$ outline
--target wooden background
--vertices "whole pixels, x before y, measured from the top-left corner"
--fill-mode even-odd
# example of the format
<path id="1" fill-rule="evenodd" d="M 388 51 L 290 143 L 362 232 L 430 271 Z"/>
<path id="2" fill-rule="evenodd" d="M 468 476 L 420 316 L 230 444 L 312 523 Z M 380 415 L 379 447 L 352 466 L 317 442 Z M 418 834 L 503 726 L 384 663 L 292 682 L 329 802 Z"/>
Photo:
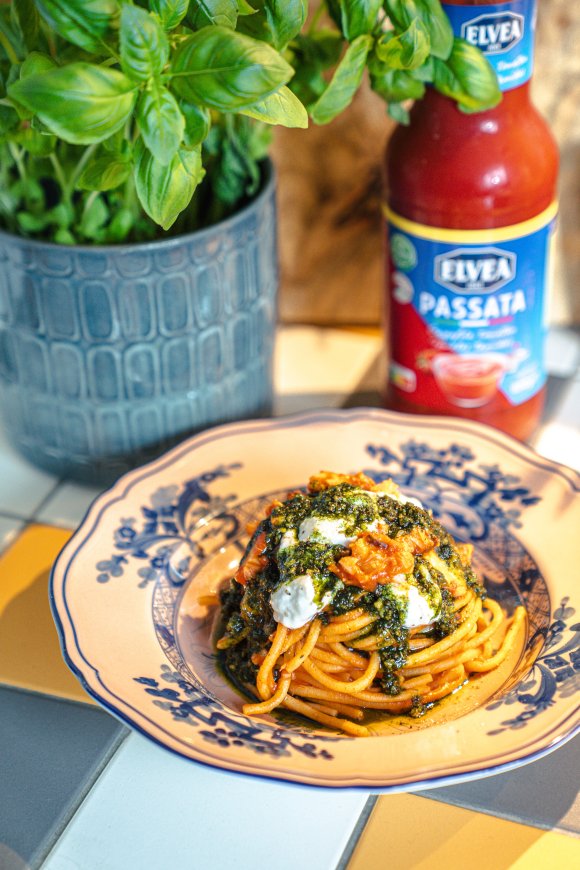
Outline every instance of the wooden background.
<path id="1" fill-rule="evenodd" d="M 281 319 L 286 322 L 370 325 L 379 324 L 383 289 L 383 225 L 380 210 L 382 159 L 392 124 L 381 101 L 365 86 L 348 111 L 327 127 L 311 127 L 306 131 L 278 130 L 273 153 L 279 176 L 280 251 L 282 268 Z M 551 302 L 552 323 L 580 323 L 580 3 L 567 0 L 540 0 L 533 98 L 551 125 L 561 149 L 560 214 Z"/>

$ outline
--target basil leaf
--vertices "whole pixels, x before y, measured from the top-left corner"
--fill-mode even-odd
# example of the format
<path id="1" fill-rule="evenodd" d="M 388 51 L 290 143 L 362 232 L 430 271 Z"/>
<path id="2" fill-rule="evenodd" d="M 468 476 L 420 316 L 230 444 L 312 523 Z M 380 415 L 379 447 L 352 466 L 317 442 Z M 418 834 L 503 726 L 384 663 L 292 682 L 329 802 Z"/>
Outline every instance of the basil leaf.
<path id="1" fill-rule="evenodd" d="M 89 199 L 82 215 L 79 229 L 81 234 L 90 239 L 94 239 L 98 238 L 99 232 L 107 221 L 109 216 L 109 210 L 102 197 L 98 194 L 94 199 L 90 198 Z"/>
<path id="2" fill-rule="evenodd" d="M 125 131 L 121 129 L 111 136 L 102 141 L 102 147 L 107 151 L 111 153 L 124 152 L 129 152 L 130 148 L 129 144 L 125 137 Z"/>
<path id="3" fill-rule="evenodd" d="M 430 83 L 433 82 L 434 74 L 434 66 L 435 58 L 429 57 L 423 65 L 413 70 L 413 76 L 421 81 Z"/>
<path id="4" fill-rule="evenodd" d="M 20 68 L 20 78 L 21 80 L 31 75 L 42 73 L 53 69 L 57 66 L 55 62 L 50 56 L 43 53 L 34 51 L 29 54 L 23 62 Z"/>
<path id="5" fill-rule="evenodd" d="M 169 56 L 169 46 L 166 34 L 154 17 L 139 7 L 124 5 L 121 14 L 120 43 L 122 70 L 132 79 L 136 81 L 145 81 L 153 77 L 159 76 L 168 60 Z"/>
<path id="6" fill-rule="evenodd" d="M 236 0 L 190 0 L 189 9 L 186 18 L 187 23 L 195 30 L 199 30 L 209 25 L 215 25 L 231 29 L 235 29 L 238 15 L 238 6 Z"/>
<path id="7" fill-rule="evenodd" d="M 180 101 L 180 109 L 185 120 L 184 141 L 185 147 L 190 148 L 194 147 L 200 144 L 205 140 L 209 133 L 211 125 L 211 117 L 208 109 L 184 101 Z"/>
<path id="8" fill-rule="evenodd" d="M 398 35 L 388 34 L 380 40 L 376 47 L 376 55 L 387 65 L 395 69 L 414 69 L 422 66 L 430 55 L 430 41 L 428 31 L 420 19 L 415 19 L 405 31 Z"/>
<path id="9" fill-rule="evenodd" d="M 123 183 L 129 176 L 132 168 L 130 161 L 124 154 L 104 154 L 93 158 L 86 166 L 77 182 L 77 189 L 91 191 L 95 190 L 104 191 L 114 189 Z"/>
<path id="10" fill-rule="evenodd" d="M 68 228 L 75 220 L 75 209 L 71 203 L 61 202 L 47 212 L 48 222 L 56 225 L 62 228 Z"/>
<path id="11" fill-rule="evenodd" d="M 40 214 L 38 215 L 24 211 L 21 211 L 16 214 L 16 218 L 19 229 L 23 234 L 31 234 L 41 232 L 46 226 L 49 221 L 46 215 Z"/>
<path id="12" fill-rule="evenodd" d="M 326 0 L 326 5 L 329 16 L 339 29 L 341 28 L 341 13 L 340 0 Z"/>
<path id="13" fill-rule="evenodd" d="M 227 111 L 243 108 L 263 99 L 288 81 L 294 72 L 292 68 L 271 46 L 218 26 L 205 28 L 180 43 L 175 53 L 172 65 L 172 88 L 182 97 L 191 102 Z"/>
<path id="14" fill-rule="evenodd" d="M 394 70 L 386 66 L 378 64 L 372 64 L 369 70 L 371 86 L 373 90 L 389 103 L 396 103 L 412 99 L 419 99 L 425 94 L 425 85 L 410 72 L 403 70 Z"/>
<path id="15" fill-rule="evenodd" d="M 387 114 L 400 124 L 407 126 L 410 122 L 410 117 L 408 109 L 400 102 L 390 102 L 387 108 Z"/>
<path id="16" fill-rule="evenodd" d="M 340 9 L 341 29 L 348 41 L 352 42 L 359 36 L 370 33 L 376 24 L 378 13 L 382 6 L 382 0 L 339 0 Z"/>
<path id="17" fill-rule="evenodd" d="M 100 141 L 110 136 L 122 127 L 132 112 L 135 96 L 134 87 L 128 78 L 118 71 L 109 68 L 83 63 L 76 63 L 30 76 L 11 85 L 8 90 L 10 97 L 36 114 L 49 130 L 68 142 L 76 144 L 86 144 Z"/>
<path id="18" fill-rule="evenodd" d="M 154 86 L 149 90 L 144 92 L 138 102 L 136 114 L 138 124 L 145 144 L 148 149 L 161 164 L 166 165 L 170 162 L 180 146 L 184 131 L 185 123 L 175 97 L 166 88 L 159 86 Z"/>
<path id="19" fill-rule="evenodd" d="M 310 113 L 313 121 L 317 124 L 325 124 L 331 121 L 349 105 L 360 85 L 365 68 L 368 54 L 373 43 L 372 37 L 363 34 L 350 44 L 344 56 L 337 67 L 332 79 L 324 92 L 311 108 Z"/>
<path id="20" fill-rule="evenodd" d="M 168 30 L 170 30 L 177 26 L 183 19 L 189 7 L 189 0 L 150 0 L 150 9 L 157 14 L 163 26 Z"/>
<path id="21" fill-rule="evenodd" d="M 27 48 L 32 49 L 36 46 L 38 34 L 39 18 L 37 10 L 35 6 L 34 0 L 12 0 L 11 7 L 11 12 L 18 25 Z"/>
<path id="22" fill-rule="evenodd" d="M 474 112 L 492 108 L 500 102 L 502 97 L 495 72 L 483 54 L 474 46 L 464 40 L 456 38 L 448 61 L 435 60 L 434 73 L 434 84 L 437 90 L 457 101 L 460 109 L 467 112 Z"/>
<path id="23" fill-rule="evenodd" d="M 265 123 L 279 125 L 291 128 L 308 128 L 308 113 L 299 99 L 287 87 L 283 86 L 275 93 L 247 108 L 240 113 Z"/>
<path id="24" fill-rule="evenodd" d="M 11 106 L 0 105 L 0 135 L 3 136 L 10 131 L 16 128 L 20 123 L 20 119 L 17 112 Z"/>
<path id="25" fill-rule="evenodd" d="M 171 227 L 179 215 L 187 206 L 204 175 L 201 159 L 201 148 L 190 151 L 179 151 L 168 165 L 160 164 L 139 139 L 136 145 L 136 162 L 134 175 L 137 194 L 143 208 L 148 215 L 166 231 Z"/>
<path id="26" fill-rule="evenodd" d="M 46 135 L 29 126 L 23 127 L 14 133 L 11 139 L 21 145 L 31 154 L 35 156 L 42 157 L 46 156 L 54 151 L 56 143 L 56 138 L 52 135 Z"/>
<path id="27" fill-rule="evenodd" d="M 292 62 L 296 72 L 290 84 L 291 89 L 305 105 L 309 106 L 319 98 L 326 88 L 327 84 L 323 74 L 325 70 L 336 65 L 339 61 L 344 44 L 343 36 L 335 30 L 323 29 L 308 35 L 298 35 L 292 46 L 293 56 Z"/>
<path id="28" fill-rule="evenodd" d="M 246 18 L 239 23 L 239 29 L 246 34 L 271 44 L 278 50 L 282 50 L 293 39 L 299 34 L 306 19 L 307 11 L 307 3 L 303 0 L 254 0 L 256 14 Z"/>
<path id="29" fill-rule="evenodd" d="M 58 244 L 69 245 L 76 245 L 76 240 L 72 233 L 67 229 L 60 228 L 55 234 L 54 238 L 54 242 Z"/>
<path id="30" fill-rule="evenodd" d="M 135 214 L 129 209 L 122 208 L 116 211 L 112 220 L 108 227 L 107 238 L 108 242 L 120 242 L 125 241 L 133 228 L 135 221 Z"/>
<path id="31" fill-rule="evenodd" d="M 214 140 L 212 147 L 214 159 L 212 163 L 212 188 L 218 200 L 229 207 L 234 207 L 245 197 L 254 196 L 260 186 L 261 174 L 258 160 L 262 160 L 270 138 L 271 128 L 261 124 L 255 124 L 247 118 L 238 116 L 229 123 L 213 128 Z"/>
<path id="32" fill-rule="evenodd" d="M 257 10 L 246 1 L 248 0 L 238 0 L 238 15 L 242 16 L 254 15 Z"/>
<path id="33" fill-rule="evenodd" d="M 35 0 L 36 7 L 51 29 L 70 42 L 90 52 L 97 53 L 102 52 L 104 41 L 110 30 L 116 26 L 120 9 L 118 0 Z"/>
<path id="34" fill-rule="evenodd" d="M 267 26 L 271 36 L 271 41 L 276 49 L 281 50 L 300 32 L 307 16 L 307 3 L 303 0 L 263 0 L 263 3 L 255 3 L 258 8 L 263 5 Z"/>
<path id="35" fill-rule="evenodd" d="M 451 25 L 438 0 L 386 0 L 385 6 L 392 22 L 398 30 L 403 30 L 409 27 L 415 20 L 420 20 L 428 32 L 430 41 L 430 51 L 433 56 L 444 60 L 448 58 L 451 52 L 453 44 L 453 32 Z"/>

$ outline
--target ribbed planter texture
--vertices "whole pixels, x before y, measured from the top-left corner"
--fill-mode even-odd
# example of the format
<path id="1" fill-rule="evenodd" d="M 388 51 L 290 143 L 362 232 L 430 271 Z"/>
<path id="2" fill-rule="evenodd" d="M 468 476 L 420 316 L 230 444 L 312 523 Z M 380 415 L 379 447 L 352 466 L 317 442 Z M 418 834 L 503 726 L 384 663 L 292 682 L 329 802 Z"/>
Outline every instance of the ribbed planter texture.
<path id="1" fill-rule="evenodd" d="M 269 414 L 272 402 L 272 357 L 276 316 L 277 276 L 275 184 L 272 172 L 260 195 L 247 207 L 228 220 L 197 233 L 149 243 L 100 247 L 68 247 L 28 240 L 0 232 L 0 419 L 13 445 L 33 463 L 60 476 L 97 484 L 108 484 L 126 470 L 153 457 L 191 433 L 225 421 Z"/>

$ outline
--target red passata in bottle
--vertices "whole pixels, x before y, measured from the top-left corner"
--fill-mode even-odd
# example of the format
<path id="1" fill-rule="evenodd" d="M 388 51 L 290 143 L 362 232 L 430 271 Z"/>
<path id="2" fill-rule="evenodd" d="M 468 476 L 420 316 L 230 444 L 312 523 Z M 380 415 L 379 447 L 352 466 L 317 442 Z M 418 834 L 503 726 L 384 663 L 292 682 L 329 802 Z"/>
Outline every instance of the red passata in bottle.
<path id="1" fill-rule="evenodd" d="M 455 415 L 489 423 L 523 440 L 529 436 L 539 421 L 544 401 L 546 375 L 543 356 L 546 326 L 546 289 L 550 241 L 556 214 L 557 148 L 548 127 L 530 101 L 530 79 L 532 74 L 536 0 L 513 0 L 497 3 L 451 0 L 443 5 L 456 35 L 479 47 L 496 70 L 504 99 L 492 110 L 470 115 L 460 111 L 454 102 L 430 87 L 423 100 L 413 106 L 409 127 L 399 126 L 391 138 L 387 151 L 389 244 L 390 371 L 386 405 L 407 412 Z"/>

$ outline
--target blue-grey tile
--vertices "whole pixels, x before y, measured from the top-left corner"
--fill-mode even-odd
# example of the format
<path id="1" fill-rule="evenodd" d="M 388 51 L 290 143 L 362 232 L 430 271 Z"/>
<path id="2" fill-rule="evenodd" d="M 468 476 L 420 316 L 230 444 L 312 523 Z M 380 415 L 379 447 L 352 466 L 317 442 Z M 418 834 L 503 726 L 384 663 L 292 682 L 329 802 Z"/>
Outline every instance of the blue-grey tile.
<path id="1" fill-rule="evenodd" d="M 37 867 L 58 836 L 101 769 L 126 732 L 125 728 L 105 712 L 88 706 L 51 699 L 43 696 L 0 688 L 0 848 L 7 854 L 13 853 L 33 868 Z"/>
<path id="2" fill-rule="evenodd" d="M 580 736 L 573 739 L 544 758 L 508 772 L 460 785 L 424 791 L 422 795 L 459 806 L 503 817 L 507 819 L 532 825 L 547 830 L 557 830 L 580 835 Z"/>

